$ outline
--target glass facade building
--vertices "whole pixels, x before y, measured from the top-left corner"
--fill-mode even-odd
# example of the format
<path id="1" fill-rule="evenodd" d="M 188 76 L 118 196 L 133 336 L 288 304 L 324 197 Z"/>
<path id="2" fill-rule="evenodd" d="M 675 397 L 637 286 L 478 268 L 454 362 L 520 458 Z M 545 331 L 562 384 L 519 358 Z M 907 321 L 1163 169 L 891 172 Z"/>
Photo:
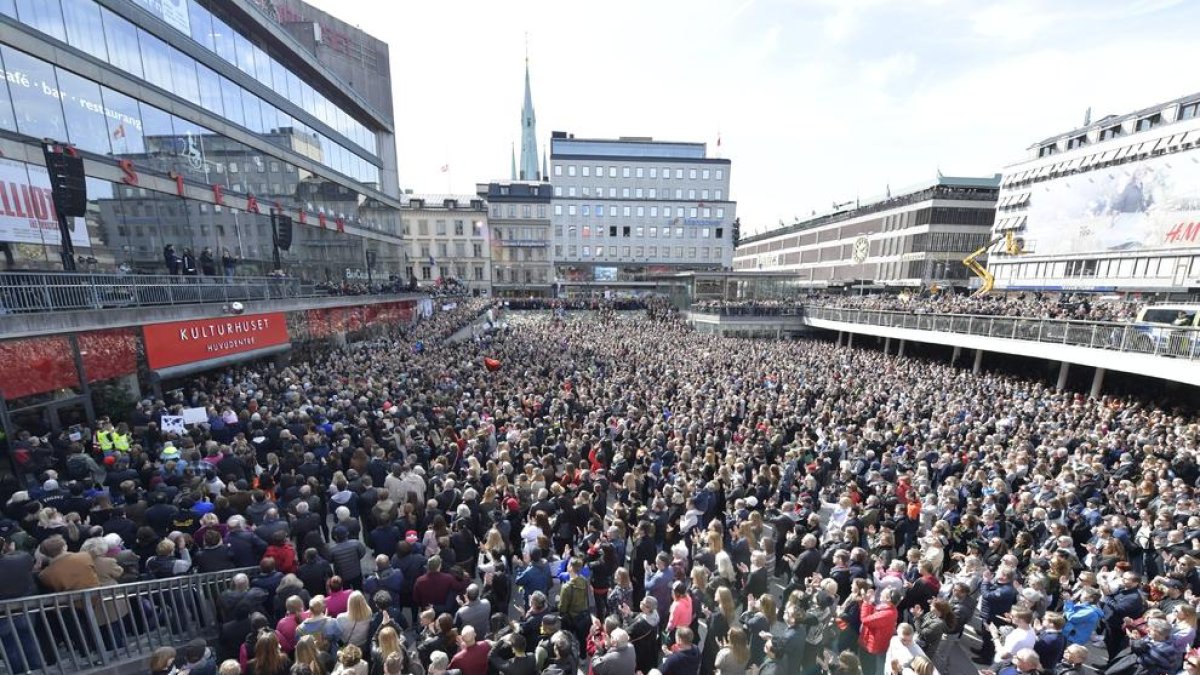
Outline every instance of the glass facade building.
<path id="1" fill-rule="evenodd" d="M 59 238 L 40 147 L 43 138 L 74 145 L 84 157 L 89 201 L 87 215 L 73 223 L 73 240 L 84 269 L 167 272 L 163 250 L 170 243 L 180 255 L 189 248 L 197 260 L 209 248 L 221 275 L 223 257 L 232 261 L 235 274 L 267 273 L 273 266 L 272 212 L 293 218 L 293 243 L 280 257 L 285 273 L 318 282 L 361 277 L 371 250 L 376 278 L 402 274 L 405 265 L 387 68 L 370 83 L 355 76 L 355 86 L 322 62 L 323 52 L 295 37 L 299 27 L 319 21 L 348 46 L 386 58 L 386 45 L 293 0 L 288 3 L 287 23 L 250 3 L 207 0 L 0 0 L 0 151 L 0 246 L 7 269 L 56 269 Z M 367 99 L 387 101 L 386 108 Z"/>

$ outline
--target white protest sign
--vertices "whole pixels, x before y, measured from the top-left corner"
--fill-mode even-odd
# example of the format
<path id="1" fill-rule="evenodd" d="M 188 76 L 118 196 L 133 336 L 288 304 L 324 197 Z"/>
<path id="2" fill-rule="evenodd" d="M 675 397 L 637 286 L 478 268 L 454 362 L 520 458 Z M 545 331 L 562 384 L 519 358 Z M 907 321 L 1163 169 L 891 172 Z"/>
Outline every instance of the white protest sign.
<path id="1" fill-rule="evenodd" d="M 208 421 L 206 408 L 202 407 L 195 407 L 191 408 L 185 408 L 182 412 L 182 418 L 185 424 L 195 424 L 204 423 Z"/>
<path id="2" fill-rule="evenodd" d="M 161 419 L 161 428 L 164 433 L 175 433 L 181 435 L 186 434 L 184 416 L 168 416 L 164 415 Z"/>

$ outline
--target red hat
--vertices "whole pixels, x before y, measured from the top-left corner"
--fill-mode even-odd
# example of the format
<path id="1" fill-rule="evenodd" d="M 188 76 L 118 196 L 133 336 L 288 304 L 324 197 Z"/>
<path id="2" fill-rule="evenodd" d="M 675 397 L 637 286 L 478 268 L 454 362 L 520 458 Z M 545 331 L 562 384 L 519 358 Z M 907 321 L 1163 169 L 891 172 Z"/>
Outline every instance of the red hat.
<path id="1" fill-rule="evenodd" d="M 390 401 L 385 401 L 382 406 L 382 410 L 386 411 L 390 410 L 393 406 L 393 403 Z"/>
<path id="2" fill-rule="evenodd" d="M 116 461 L 116 457 L 113 455 L 108 455 L 103 460 L 104 464 L 110 466 L 115 465 Z"/>
<path id="3" fill-rule="evenodd" d="M 419 539 L 418 533 L 413 530 L 409 530 L 406 534 L 405 540 L 411 544 L 416 543 Z"/>
<path id="4" fill-rule="evenodd" d="M 510 511 L 515 512 L 519 511 L 519 504 L 518 500 L 514 497 L 508 497 L 504 502 L 506 506 Z"/>

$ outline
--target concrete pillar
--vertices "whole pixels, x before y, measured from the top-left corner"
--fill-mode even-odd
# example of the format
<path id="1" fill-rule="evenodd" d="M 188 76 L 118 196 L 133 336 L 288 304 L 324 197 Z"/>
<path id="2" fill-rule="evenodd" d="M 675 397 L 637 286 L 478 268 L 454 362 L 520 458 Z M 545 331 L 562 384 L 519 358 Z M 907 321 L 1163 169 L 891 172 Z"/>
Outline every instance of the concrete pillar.
<path id="1" fill-rule="evenodd" d="M 899 341 L 897 355 L 899 357 L 904 357 L 905 353 L 906 341 L 902 339 Z"/>
<path id="2" fill-rule="evenodd" d="M 973 374 L 977 375 L 981 372 L 983 357 L 983 350 L 979 349 L 975 349 L 975 357 L 973 366 L 972 371 Z"/>
<path id="3" fill-rule="evenodd" d="M 1063 361 L 1060 365 L 1056 388 L 1057 391 L 1063 391 L 1067 384 L 1069 374 L 1070 366 L 1069 362 Z"/>
<path id="4" fill-rule="evenodd" d="M 961 354 L 962 349 L 961 346 L 954 346 L 951 361 L 951 365 L 956 364 Z"/>
<path id="5" fill-rule="evenodd" d="M 839 347 L 842 345 L 842 340 L 843 332 L 838 330 L 835 345 Z"/>
<path id="6" fill-rule="evenodd" d="M 852 332 L 847 331 L 847 340 L 846 347 L 853 347 L 853 343 L 854 335 Z"/>
<path id="7" fill-rule="evenodd" d="M 884 345 L 883 350 L 884 355 L 887 356 L 890 350 L 891 338 L 889 337 L 885 337 Z"/>
<path id="8" fill-rule="evenodd" d="M 1102 368 L 1097 368 L 1094 375 L 1091 388 L 1090 395 L 1091 398 L 1096 399 L 1100 398 L 1104 380 L 1106 369 Z"/>

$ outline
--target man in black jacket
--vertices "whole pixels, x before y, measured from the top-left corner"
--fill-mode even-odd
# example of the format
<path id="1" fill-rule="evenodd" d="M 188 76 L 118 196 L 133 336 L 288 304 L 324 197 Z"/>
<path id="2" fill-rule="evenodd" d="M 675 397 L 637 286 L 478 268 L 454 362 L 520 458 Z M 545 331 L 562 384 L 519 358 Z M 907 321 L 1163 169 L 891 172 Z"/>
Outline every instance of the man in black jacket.
<path id="1" fill-rule="evenodd" d="M 255 533 L 247 529 L 245 518 L 241 516 L 234 516 L 228 521 L 229 531 L 226 540 L 235 563 L 237 567 L 245 567 L 256 566 L 261 559 L 267 547 L 267 543 Z"/>
<path id="2" fill-rule="evenodd" d="M 490 670 L 501 675 L 535 675 L 539 672 L 537 666 L 535 656 L 526 653 L 527 641 L 521 633 L 512 633 L 503 638 L 494 646 L 489 654 L 489 662 Z M 507 658 L 504 654 L 510 650 L 513 656 Z"/>

